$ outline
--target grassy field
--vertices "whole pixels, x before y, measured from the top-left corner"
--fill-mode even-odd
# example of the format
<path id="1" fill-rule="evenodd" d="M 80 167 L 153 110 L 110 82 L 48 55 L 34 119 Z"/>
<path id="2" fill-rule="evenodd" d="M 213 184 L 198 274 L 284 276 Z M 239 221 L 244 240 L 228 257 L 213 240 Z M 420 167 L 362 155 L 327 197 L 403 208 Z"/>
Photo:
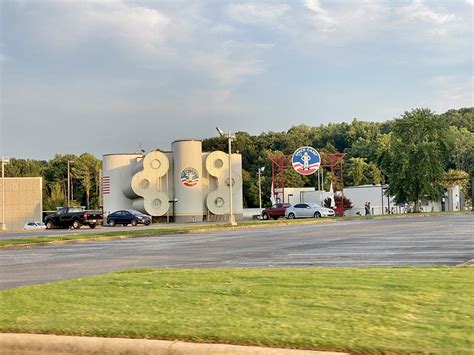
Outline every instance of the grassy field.
<path id="1" fill-rule="evenodd" d="M 311 349 L 342 350 L 354 352 L 413 352 L 453 354 L 472 353 L 474 346 L 474 267 L 440 267 L 436 268 L 328 268 L 294 269 L 205 269 L 179 270 L 173 269 L 128 271 L 96 277 L 63 281 L 46 285 L 22 287 L 0 292 L 0 331 L 117 337 L 176 339 L 199 342 L 221 342 L 225 343 Z"/>

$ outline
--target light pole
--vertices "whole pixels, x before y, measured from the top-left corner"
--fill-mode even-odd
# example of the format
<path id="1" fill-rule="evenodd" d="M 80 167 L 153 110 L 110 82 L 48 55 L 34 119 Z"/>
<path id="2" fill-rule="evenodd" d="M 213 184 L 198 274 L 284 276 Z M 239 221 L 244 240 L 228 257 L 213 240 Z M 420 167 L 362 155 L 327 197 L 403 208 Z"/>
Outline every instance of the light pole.
<path id="1" fill-rule="evenodd" d="M 235 218 L 233 214 L 233 191 L 232 168 L 231 153 L 232 155 L 231 144 L 232 140 L 235 140 L 235 135 L 232 134 L 230 130 L 227 134 L 218 127 L 216 127 L 217 131 L 219 132 L 220 136 L 225 137 L 228 139 L 228 145 L 229 167 L 229 198 L 230 206 L 229 219 L 229 223 L 233 226 L 237 225 Z"/>
<path id="2" fill-rule="evenodd" d="M 69 208 L 71 201 L 71 183 L 70 164 L 75 161 L 69 160 L 67 162 L 67 205 Z"/>
<path id="3" fill-rule="evenodd" d="M 260 216 L 262 212 L 262 204 L 261 187 L 261 173 L 263 173 L 265 169 L 265 167 L 262 167 L 258 168 L 258 177 L 259 195 L 259 202 Z"/>
<path id="4" fill-rule="evenodd" d="M 1 165 L 2 175 L 2 230 L 4 230 L 6 229 L 5 220 L 5 182 L 4 169 L 4 165 L 7 163 L 9 163 L 9 160 L 5 160 L 3 156 L 2 157 Z"/>

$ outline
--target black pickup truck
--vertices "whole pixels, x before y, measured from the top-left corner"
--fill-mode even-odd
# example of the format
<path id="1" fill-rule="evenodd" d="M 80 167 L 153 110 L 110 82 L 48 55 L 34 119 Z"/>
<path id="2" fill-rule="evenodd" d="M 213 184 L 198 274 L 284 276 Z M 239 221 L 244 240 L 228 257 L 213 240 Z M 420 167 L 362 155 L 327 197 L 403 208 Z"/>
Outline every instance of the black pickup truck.
<path id="1" fill-rule="evenodd" d="M 95 228 L 102 220 L 102 214 L 98 212 L 89 211 L 85 211 L 82 207 L 60 207 L 56 213 L 52 214 L 46 216 L 44 220 L 47 229 L 51 229 L 56 227 L 65 228 L 70 228 L 79 229 L 83 225 L 87 225 L 91 228 Z"/>

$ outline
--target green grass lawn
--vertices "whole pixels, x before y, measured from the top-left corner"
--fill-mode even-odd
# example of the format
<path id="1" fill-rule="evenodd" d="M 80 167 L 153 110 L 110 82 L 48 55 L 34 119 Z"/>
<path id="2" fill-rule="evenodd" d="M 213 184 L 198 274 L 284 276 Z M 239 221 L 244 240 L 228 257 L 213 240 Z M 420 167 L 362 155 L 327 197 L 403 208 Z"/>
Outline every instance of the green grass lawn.
<path id="1" fill-rule="evenodd" d="M 313 349 L 342 350 L 357 352 L 388 352 L 473 353 L 474 346 L 474 267 L 439 267 L 435 268 L 316 268 L 294 269 L 203 269 L 181 270 L 171 269 L 126 271 L 97 277 L 71 280 L 36 286 L 21 287 L 0 292 L 0 331 L 115 337 L 170 339 L 201 342 L 219 342 L 236 344 Z"/>

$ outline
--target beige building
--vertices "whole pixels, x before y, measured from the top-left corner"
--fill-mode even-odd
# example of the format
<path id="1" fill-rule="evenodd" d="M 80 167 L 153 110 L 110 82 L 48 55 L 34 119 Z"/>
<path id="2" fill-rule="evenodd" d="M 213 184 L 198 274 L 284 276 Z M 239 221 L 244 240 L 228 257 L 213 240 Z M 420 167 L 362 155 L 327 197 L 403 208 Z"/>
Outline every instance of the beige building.
<path id="1" fill-rule="evenodd" d="M 7 229 L 21 229 L 27 221 L 42 221 L 42 177 L 15 177 L 13 178 L 5 178 L 5 202 L 2 201 L 2 180 L 0 177 L 0 227 L 4 222 Z M 3 213 L 2 209 L 5 205 L 5 221 L 2 220 Z"/>

